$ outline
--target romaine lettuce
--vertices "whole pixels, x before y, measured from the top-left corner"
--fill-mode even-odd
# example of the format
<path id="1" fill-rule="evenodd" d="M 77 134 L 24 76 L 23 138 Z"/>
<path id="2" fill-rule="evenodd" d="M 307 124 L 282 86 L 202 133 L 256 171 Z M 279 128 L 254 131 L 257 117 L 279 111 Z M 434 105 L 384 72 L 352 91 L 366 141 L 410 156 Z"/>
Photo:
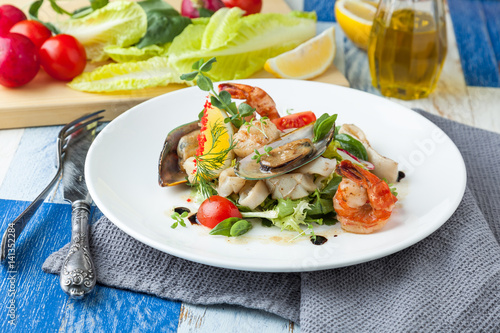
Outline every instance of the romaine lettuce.
<path id="1" fill-rule="evenodd" d="M 124 47 L 136 44 L 145 34 L 147 29 L 147 19 L 146 14 L 142 8 L 136 3 L 128 1 L 115 1 L 81 18 L 68 20 L 54 23 L 60 32 L 71 35 L 78 39 L 85 47 L 87 54 L 87 58 L 93 61 L 102 61 L 108 58 L 107 54 L 104 52 L 104 48 L 109 45 Z"/>
<path id="2" fill-rule="evenodd" d="M 78 76 L 68 84 L 71 88 L 82 91 L 89 92 L 108 92 L 112 91 L 142 89 L 150 87 L 165 86 L 171 83 L 187 83 L 179 79 L 180 74 L 168 66 L 166 57 L 154 57 L 145 61 L 120 63 L 116 64 L 115 63 L 102 66 L 91 72 L 86 72 Z"/>

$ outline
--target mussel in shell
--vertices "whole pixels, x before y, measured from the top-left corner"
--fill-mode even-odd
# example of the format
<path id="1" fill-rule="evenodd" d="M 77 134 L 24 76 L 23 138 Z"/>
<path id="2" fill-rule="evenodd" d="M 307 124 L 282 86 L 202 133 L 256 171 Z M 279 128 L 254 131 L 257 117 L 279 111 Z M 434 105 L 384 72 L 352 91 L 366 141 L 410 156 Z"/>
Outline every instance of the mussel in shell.
<path id="1" fill-rule="evenodd" d="M 257 154 L 251 154 L 235 164 L 235 174 L 241 178 L 254 180 L 272 178 L 287 173 L 300 167 L 314 160 L 323 154 L 334 137 L 335 126 L 333 126 L 323 139 L 313 143 L 314 134 L 313 132 L 314 122 L 285 135 L 279 140 L 273 142 L 264 147 L 260 148 L 258 152 L 261 156 L 260 160 L 253 157 Z M 273 148 L 269 152 L 265 152 L 267 147 Z"/>
<path id="2" fill-rule="evenodd" d="M 189 153 L 182 152 L 178 151 L 179 141 L 185 136 L 199 129 L 198 120 L 181 126 L 174 129 L 168 134 L 163 146 L 163 148 L 159 158 L 158 175 L 159 185 L 163 187 L 166 186 L 172 186 L 187 182 L 186 181 L 186 174 L 184 170 L 182 170 L 179 162 L 179 158 L 186 159 Z M 189 149 L 186 144 L 185 150 Z"/>

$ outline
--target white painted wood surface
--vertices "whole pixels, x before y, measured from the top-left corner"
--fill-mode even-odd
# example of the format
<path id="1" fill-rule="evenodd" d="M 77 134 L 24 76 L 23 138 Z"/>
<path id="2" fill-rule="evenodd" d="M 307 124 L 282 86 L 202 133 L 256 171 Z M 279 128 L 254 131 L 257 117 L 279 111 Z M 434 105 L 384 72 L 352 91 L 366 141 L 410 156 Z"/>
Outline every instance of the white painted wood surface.
<path id="1" fill-rule="evenodd" d="M 429 98 L 413 101 L 391 100 L 408 107 L 418 107 L 438 115 L 464 123 L 500 133 L 500 89 L 494 88 L 466 87 L 451 23 L 448 15 L 448 54 L 441 78 L 435 91 Z M 41 180 L 37 172 L 37 168 L 46 168 L 45 164 L 53 162 L 50 140 L 55 139 L 58 127 L 38 129 L 0 131 L 0 199 L 32 200 L 48 180 Z M 231 306 L 202 306 L 183 304 L 176 332 L 299 332 L 300 328 L 289 321 L 263 312 Z M 379 94 L 371 85 L 366 55 L 347 40 L 341 30 L 337 28 L 337 55 L 334 63 L 349 79 L 353 88 Z M 59 331 L 88 331 L 97 318 L 77 316 L 69 303 L 63 310 L 65 319 Z M 47 155 L 43 160 L 35 161 L 26 156 L 15 156 L 23 136 L 27 140 L 32 143 L 38 154 Z M 135 313 L 134 305 L 124 302 L 116 295 L 117 306 L 129 306 L 131 314 Z M 301 1 L 288 0 L 293 9 L 301 9 Z M 62 198 L 57 193 L 47 200 L 54 202 L 62 202 Z M 317 25 L 319 31 L 330 25 L 326 23 Z M 151 327 L 144 324 L 142 331 L 148 331 Z M 130 329 L 141 332 L 141 325 Z M 114 293 L 109 292 L 104 294 L 108 297 Z M 100 332 L 108 328 L 99 327 Z M 149 320 L 147 317 L 140 320 Z"/>

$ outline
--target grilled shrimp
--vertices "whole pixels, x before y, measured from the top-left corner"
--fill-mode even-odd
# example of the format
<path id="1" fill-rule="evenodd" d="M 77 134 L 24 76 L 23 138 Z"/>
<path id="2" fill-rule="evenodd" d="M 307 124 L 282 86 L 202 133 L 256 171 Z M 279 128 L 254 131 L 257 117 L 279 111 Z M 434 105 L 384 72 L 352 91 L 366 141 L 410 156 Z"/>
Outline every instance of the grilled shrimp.
<path id="1" fill-rule="evenodd" d="M 341 226 L 345 231 L 364 234 L 375 232 L 383 227 L 391 215 L 397 199 L 391 192 L 389 186 L 382 180 L 368 171 L 358 166 L 354 165 L 349 161 L 342 161 L 336 168 L 336 172 L 343 177 L 333 200 L 334 208 L 337 213 L 338 220 L 341 222 Z"/>
<path id="2" fill-rule="evenodd" d="M 247 85 L 243 84 L 231 83 L 223 83 L 219 85 L 219 91 L 225 90 L 230 93 L 231 97 L 238 99 L 246 99 L 246 103 L 253 108 L 255 108 L 257 113 L 262 117 L 267 117 L 271 120 L 281 118 L 276 108 L 276 105 L 274 101 L 265 91 L 260 88 Z"/>

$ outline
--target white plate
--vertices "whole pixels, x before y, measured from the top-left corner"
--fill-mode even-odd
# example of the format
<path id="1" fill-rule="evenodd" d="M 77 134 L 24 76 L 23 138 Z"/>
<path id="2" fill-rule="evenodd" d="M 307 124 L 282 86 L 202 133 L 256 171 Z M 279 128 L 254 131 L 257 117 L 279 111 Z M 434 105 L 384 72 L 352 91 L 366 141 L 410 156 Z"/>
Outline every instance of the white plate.
<path id="1" fill-rule="evenodd" d="M 196 209 L 197 205 L 186 202 L 191 191 L 185 186 L 162 188 L 157 183 L 157 163 L 166 135 L 175 127 L 194 120 L 202 109 L 207 94 L 196 87 L 183 89 L 152 99 L 129 110 L 110 123 L 95 140 L 87 157 L 85 174 L 89 190 L 96 204 L 107 217 L 122 230 L 143 243 L 170 254 L 200 263 L 233 269 L 272 272 L 308 271 L 340 267 L 365 262 L 397 252 L 425 238 L 441 226 L 452 214 L 459 204 L 465 190 L 466 174 L 464 162 L 456 146 L 441 130 L 425 118 L 406 108 L 382 98 L 352 89 L 317 82 L 272 79 L 239 80 L 239 82 L 261 87 L 269 93 L 276 103 L 282 116 L 291 108 L 295 112 L 311 110 L 320 115 L 325 112 L 338 114 L 337 124 L 354 123 L 364 130 L 373 147 L 383 154 L 396 160 L 407 176 L 399 185 L 400 199 L 391 218 L 382 230 L 374 234 L 360 235 L 342 232 L 338 226 L 315 228 L 317 234 L 326 236 L 329 240 L 321 246 L 313 245 L 306 236 L 289 243 L 296 233 L 257 226 L 244 236 L 235 238 L 208 235 L 208 228 L 196 225 L 171 229 L 173 221 L 170 217 L 172 208 L 180 206 Z"/>

